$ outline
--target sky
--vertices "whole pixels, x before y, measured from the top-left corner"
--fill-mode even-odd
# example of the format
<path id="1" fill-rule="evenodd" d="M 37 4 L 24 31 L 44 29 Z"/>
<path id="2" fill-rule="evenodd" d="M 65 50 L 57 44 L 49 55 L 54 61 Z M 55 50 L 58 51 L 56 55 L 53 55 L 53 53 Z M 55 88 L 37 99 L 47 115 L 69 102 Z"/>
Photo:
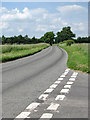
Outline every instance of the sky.
<path id="1" fill-rule="evenodd" d="M 26 34 L 30 37 L 36 36 L 35 37 L 39 38 L 49 31 L 53 31 L 55 34 L 59 31 L 61 31 L 63 27 L 65 27 L 70 26 L 72 31 L 76 34 L 76 37 L 80 37 L 79 36 L 83 37 L 88 36 L 88 2 L 2 2 L 2 6 L 0 9 L 0 14 L 2 22 L 0 22 L 1 25 L 0 29 L 2 30 L 2 34 L 6 36 L 16 36 L 21 34 L 21 35 L 25 36 Z"/>

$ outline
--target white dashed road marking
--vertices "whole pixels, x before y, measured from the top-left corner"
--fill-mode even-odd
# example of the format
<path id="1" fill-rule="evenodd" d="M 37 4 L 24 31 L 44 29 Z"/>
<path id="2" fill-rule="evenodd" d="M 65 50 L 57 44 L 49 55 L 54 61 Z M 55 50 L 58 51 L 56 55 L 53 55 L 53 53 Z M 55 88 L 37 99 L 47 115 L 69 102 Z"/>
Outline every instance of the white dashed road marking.
<path id="1" fill-rule="evenodd" d="M 77 76 L 76 75 L 72 75 L 71 78 L 76 78 Z"/>
<path id="2" fill-rule="evenodd" d="M 69 88 L 70 90 L 71 86 L 72 85 L 65 85 L 64 88 Z"/>
<path id="3" fill-rule="evenodd" d="M 73 75 L 78 75 L 78 73 L 74 72 Z"/>
<path id="4" fill-rule="evenodd" d="M 66 75 L 69 74 L 67 73 L 69 72 L 66 72 L 62 74 Z"/>
<path id="5" fill-rule="evenodd" d="M 61 75 L 60 77 L 65 77 L 65 75 Z"/>
<path id="6" fill-rule="evenodd" d="M 44 93 L 50 93 L 55 89 L 49 88 L 51 89 L 47 89 Z"/>
<path id="7" fill-rule="evenodd" d="M 52 118 L 53 114 L 49 113 L 45 113 L 39 118 Z"/>
<path id="8" fill-rule="evenodd" d="M 30 112 L 23 112 L 19 114 L 16 118 L 27 118 L 28 116 L 29 114 L 30 116 Z"/>
<path id="9" fill-rule="evenodd" d="M 60 91 L 61 95 L 62 93 L 66 94 L 69 93 L 69 89 L 63 89 Z"/>
<path id="10" fill-rule="evenodd" d="M 26 109 L 29 109 L 31 111 L 35 109 L 36 107 L 40 105 L 40 103 L 34 102 L 30 104 Z"/>
<path id="11" fill-rule="evenodd" d="M 64 78 L 59 78 L 57 79 L 62 81 L 63 79 Z"/>
<path id="12" fill-rule="evenodd" d="M 59 104 L 54 103 L 50 103 L 52 104 L 47 108 L 47 110 L 51 110 L 56 111 L 59 106 Z"/>
<path id="13" fill-rule="evenodd" d="M 64 71 L 70 72 L 69 71 L 71 70 L 69 68 Z"/>
<path id="14" fill-rule="evenodd" d="M 60 84 L 61 81 L 56 81 L 55 84 Z"/>
<path id="15" fill-rule="evenodd" d="M 55 88 L 59 85 L 56 84 L 53 84 L 49 87 L 51 88 Z"/>
<path id="16" fill-rule="evenodd" d="M 49 89 L 47 89 L 44 93 L 40 95 L 38 99 L 43 100 L 45 101 L 49 95 L 49 93 L 51 93 L 58 85 L 58 84 L 62 83 L 61 82 L 68 73 L 70 70 L 68 67 L 63 74 L 58 78 L 58 80 L 54 82 L 55 83 L 51 85 Z M 56 101 L 59 100 L 64 100 L 65 96 L 66 98 L 65 94 L 69 93 L 69 91 L 71 87 L 72 84 L 74 83 L 75 79 L 76 78 L 78 73 L 76 72 L 74 72 L 69 80 L 62 90 L 60 91 L 60 95 L 57 95 L 55 99 Z M 26 111 L 29 110 L 29 112 L 25 112 L 25 111 L 20 113 L 16 118 L 31 118 L 28 116 L 32 113 L 30 112 L 36 109 L 35 108 L 39 106 L 41 103 L 35 102 L 31 103 L 26 109 Z M 52 111 L 56 111 L 60 105 L 55 103 L 51 103 L 49 107 L 46 109 Z M 49 113 L 45 113 L 39 118 L 52 118 L 53 114 Z"/>
<path id="17" fill-rule="evenodd" d="M 57 100 L 63 100 L 65 97 L 65 95 L 59 95 L 54 99 Z"/>
<path id="18" fill-rule="evenodd" d="M 47 100 L 46 99 L 48 96 L 48 94 L 44 94 L 40 95 L 39 99 L 43 100 Z"/>
<path id="19" fill-rule="evenodd" d="M 67 84 L 71 84 L 70 85 L 74 83 L 72 82 L 67 82 Z"/>
<path id="20" fill-rule="evenodd" d="M 69 80 L 71 81 L 75 81 L 75 78 L 70 78 Z"/>

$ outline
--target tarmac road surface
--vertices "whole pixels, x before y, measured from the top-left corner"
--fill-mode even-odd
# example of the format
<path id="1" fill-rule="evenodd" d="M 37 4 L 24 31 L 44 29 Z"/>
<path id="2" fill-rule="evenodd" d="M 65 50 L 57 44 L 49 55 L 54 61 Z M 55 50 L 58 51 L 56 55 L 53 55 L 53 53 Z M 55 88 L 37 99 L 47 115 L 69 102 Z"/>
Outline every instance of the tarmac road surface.
<path id="1" fill-rule="evenodd" d="M 79 72 L 71 70 L 67 67 L 67 62 L 68 56 L 66 52 L 56 46 L 51 46 L 34 55 L 20 59 L 2 64 L 2 117 L 5 118 L 14 118 L 12 119 L 20 118 L 24 118 L 22 119 L 29 118 L 35 118 L 39 119 L 46 118 L 50 119 L 53 118 L 88 118 L 88 74 L 86 74 Z"/>

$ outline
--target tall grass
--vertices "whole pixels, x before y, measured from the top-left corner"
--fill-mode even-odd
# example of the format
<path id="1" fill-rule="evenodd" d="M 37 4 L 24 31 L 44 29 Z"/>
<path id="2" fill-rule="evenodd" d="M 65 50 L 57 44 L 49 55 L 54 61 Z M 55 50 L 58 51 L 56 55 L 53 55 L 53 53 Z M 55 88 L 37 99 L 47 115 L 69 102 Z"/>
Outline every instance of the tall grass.
<path id="1" fill-rule="evenodd" d="M 88 44 L 87 43 L 77 44 L 73 44 L 70 46 L 66 46 L 65 42 L 64 44 L 59 44 L 59 48 L 60 47 L 66 50 L 68 54 L 68 60 L 67 64 L 69 68 L 76 70 L 82 71 L 85 72 L 90 73 L 90 69 L 88 67 Z"/>
<path id="2" fill-rule="evenodd" d="M 0 61 L 4 62 L 17 59 L 20 58 L 30 55 L 32 55 L 42 50 L 43 49 L 47 48 L 48 46 L 49 48 L 49 44 L 43 43 L 39 43 L 41 44 L 34 44 L 28 45 L 30 44 L 25 45 L 21 44 L 22 45 L 13 44 L 15 45 L 7 45 L 9 44 L 0 46 L 0 49 L 2 46 L 2 56 L 0 56 Z"/>

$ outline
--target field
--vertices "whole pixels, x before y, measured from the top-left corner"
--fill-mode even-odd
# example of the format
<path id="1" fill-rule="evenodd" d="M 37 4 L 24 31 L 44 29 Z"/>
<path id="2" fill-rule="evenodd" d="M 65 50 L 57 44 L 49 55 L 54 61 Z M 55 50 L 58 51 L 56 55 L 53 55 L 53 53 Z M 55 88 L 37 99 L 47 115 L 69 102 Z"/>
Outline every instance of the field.
<path id="1" fill-rule="evenodd" d="M 7 45 L 9 44 L 5 45 L 1 45 L 0 48 L 0 52 L 2 53 L 0 57 L 0 61 L 3 62 L 14 60 L 20 58 L 27 56 L 32 55 L 42 50 L 43 49 L 47 48 L 48 46 L 49 48 L 49 44 L 43 43 L 39 43 L 41 44 L 32 44 L 28 45 L 30 44 L 25 45 L 21 44 L 22 45 L 13 44 L 15 45 Z"/>
<path id="2" fill-rule="evenodd" d="M 80 71 L 88 73 L 90 73 L 90 69 L 88 69 L 88 44 L 87 43 L 77 44 L 73 44 L 70 46 L 66 46 L 65 42 L 64 44 L 59 44 L 59 48 L 60 47 L 66 50 L 68 54 L 68 60 L 67 64 L 69 68 Z"/>

